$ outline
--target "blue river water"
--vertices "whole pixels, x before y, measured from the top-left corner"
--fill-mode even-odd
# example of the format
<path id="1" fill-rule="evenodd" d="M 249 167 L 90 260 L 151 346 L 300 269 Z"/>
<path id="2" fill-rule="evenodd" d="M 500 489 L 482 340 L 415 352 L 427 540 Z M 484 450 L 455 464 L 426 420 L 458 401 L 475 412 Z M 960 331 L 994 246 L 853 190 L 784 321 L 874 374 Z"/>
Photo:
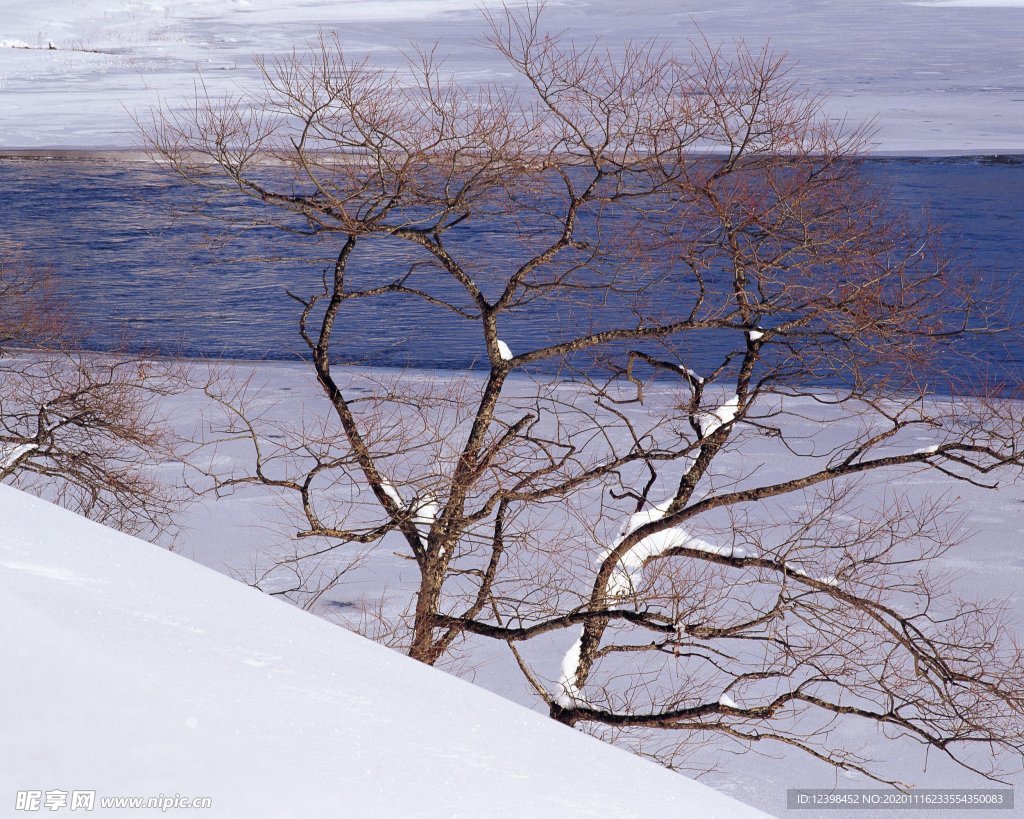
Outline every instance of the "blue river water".
<path id="1" fill-rule="evenodd" d="M 298 306 L 284 292 L 313 293 L 325 263 L 310 262 L 317 250 L 310 248 L 302 259 L 265 260 L 299 245 L 255 230 L 219 249 L 208 247 L 203 225 L 195 219 L 171 215 L 186 206 L 189 197 L 181 181 L 155 166 L 139 163 L 10 159 L 0 161 L 0 237 L 22 243 L 37 261 L 52 269 L 86 331 L 86 345 L 99 350 L 117 344 L 179 356 L 291 360 L 305 352 L 297 331 Z M 865 171 L 889 187 L 897 205 L 944 227 L 944 241 L 963 263 L 971 266 L 1006 299 L 1009 316 L 1024 323 L 1024 157 L 865 159 Z M 451 314 L 439 314 L 413 298 L 397 297 L 393 301 L 347 312 L 337 332 L 341 359 L 384 366 L 458 369 L 471 366 L 483 356 L 478 330 Z M 999 372 L 1024 371 L 1024 344 L 1013 335 L 980 339 L 974 352 Z M 514 351 L 545 344 L 549 319 L 541 308 L 521 315 L 502 334 Z M 386 269 L 386 254 L 375 263 Z"/>

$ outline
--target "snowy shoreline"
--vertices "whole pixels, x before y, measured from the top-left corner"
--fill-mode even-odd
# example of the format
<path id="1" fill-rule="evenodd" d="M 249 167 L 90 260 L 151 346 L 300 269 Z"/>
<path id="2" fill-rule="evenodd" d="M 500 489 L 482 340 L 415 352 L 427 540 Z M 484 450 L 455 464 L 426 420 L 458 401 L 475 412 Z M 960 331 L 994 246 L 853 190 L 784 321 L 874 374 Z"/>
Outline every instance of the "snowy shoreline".
<path id="1" fill-rule="evenodd" d="M 192 99 L 198 76 L 213 96 L 238 93 L 257 79 L 252 55 L 283 56 L 327 30 L 342 31 L 347 52 L 386 69 L 401 69 L 408 42 L 437 43 L 452 73 L 486 81 L 505 82 L 508 70 L 482 44 L 485 28 L 480 9 L 497 9 L 497 0 L 404 0 L 321 0 L 299 3 L 264 0 L 184 0 L 169 7 L 155 2 L 132 3 L 130 9 L 109 0 L 59 0 L 44 4 L 8 3 L 0 30 L 0 145 L 34 149 L 93 147 L 116 150 L 131 144 L 132 120 L 157 105 L 173 108 Z M 879 155 L 969 155 L 1024 152 L 1024 69 L 1018 33 L 1024 20 L 1024 0 L 970 0 L 923 2 L 904 0 L 855 0 L 842 4 L 758 3 L 746 0 L 721 7 L 675 0 L 649 0 L 624 16 L 610 0 L 553 0 L 546 15 L 547 27 L 584 41 L 601 37 L 614 48 L 623 40 L 643 41 L 655 36 L 682 55 L 695 38 L 727 46 L 742 38 L 754 51 L 765 45 L 787 56 L 798 84 L 825 96 L 828 116 L 855 124 L 875 121 Z"/>
<path id="2" fill-rule="evenodd" d="M 160 165 L 160 161 L 153 158 L 145 150 L 137 148 L 56 146 L 52 147 L 0 147 L 0 161 L 83 162 Z M 864 161 L 895 160 L 1005 160 L 1008 165 L 1024 164 L 1024 145 L 1010 148 L 998 149 L 929 150 L 868 150 L 856 158 Z M 714 151 L 706 156 L 719 156 Z M 702 155 L 695 151 L 695 156 Z"/>

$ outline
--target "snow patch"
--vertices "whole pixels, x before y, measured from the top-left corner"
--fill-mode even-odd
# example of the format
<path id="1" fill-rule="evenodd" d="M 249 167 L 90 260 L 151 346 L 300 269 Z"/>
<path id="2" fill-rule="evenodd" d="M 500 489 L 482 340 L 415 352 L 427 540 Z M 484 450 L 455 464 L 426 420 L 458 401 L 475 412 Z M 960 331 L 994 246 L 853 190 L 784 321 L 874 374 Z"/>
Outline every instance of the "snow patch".
<path id="1" fill-rule="evenodd" d="M 791 572 L 797 575 L 834 587 L 839 587 L 838 578 L 833 575 L 818 577 L 814 577 L 797 564 L 788 561 L 784 561 L 784 567 Z"/>
<path id="2" fill-rule="evenodd" d="M 501 360 L 508 361 L 512 360 L 514 357 L 510 349 L 506 343 L 499 338 L 496 343 Z"/>

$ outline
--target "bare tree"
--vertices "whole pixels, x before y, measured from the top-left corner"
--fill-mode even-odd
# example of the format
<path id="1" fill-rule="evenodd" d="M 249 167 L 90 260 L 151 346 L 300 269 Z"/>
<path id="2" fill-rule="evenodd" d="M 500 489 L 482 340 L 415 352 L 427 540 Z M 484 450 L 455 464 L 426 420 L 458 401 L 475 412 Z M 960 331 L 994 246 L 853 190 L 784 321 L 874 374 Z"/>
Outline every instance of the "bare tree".
<path id="1" fill-rule="evenodd" d="M 162 465 L 174 462 L 176 437 L 155 406 L 160 398 L 181 390 L 187 373 L 182 365 L 126 355 L 79 352 L 79 338 L 65 303 L 57 297 L 48 274 L 33 264 L 21 247 L 5 243 L 0 246 L 0 480 L 41 495 L 89 517 L 129 532 L 154 536 L 167 532 L 184 496 L 158 472 Z"/>
<path id="2" fill-rule="evenodd" d="M 443 662 L 485 637 L 504 643 L 554 718 L 604 734 L 673 765 L 688 741 L 724 736 L 745 745 L 776 742 L 799 748 L 832 765 L 888 779 L 844 742 L 844 726 L 862 721 L 937 750 L 987 777 L 1022 750 L 1022 654 L 992 608 L 960 602 L 929 567 L 958 540 L 942 500 L 902 496 L 883 481 L 928 473 L 980 486 L 1016 476 L 1024 458 L 1024 417 L 1020 405 L 979 391 L 977 362 L 957 359 L 956 338 L 985 328 L 991 320 L 967 278 L 939 254 L 931 233 L 896 212 L 863 176 L 857 160 L 867 135 L 826 119 L 772 54 L 696 46 L 684 61 L 655 44 L 628 45 L 620 52 L 546 36 L 536 11 L 492 16 L 490 42 L 522 80 L 518 88 L 470 87 L 446 76 L 432 53 L 422 51 L 401 74 L 347 59 L 336 36 L 281 60 L 261 62 L 263 89 L 230 102 L 200 98 L 188 114 L 157 115 L 147 131 L 154 153 L 210 196 L 246 194 L 262 204 L 258 217 L 334 251 L 320 291 L 298 295 L 301 333 L 329 412 L 314 424 L 283 430 L 252 416 L 242 391 L 218 391 L 230 419 L 227 432 L 252 443 L 255 471 L 222 479 L 221 489 L 256 482 L 295 499 L 301 547 L 280 564 L 288 569 L 342 550 L 397 549 L 418 568 L 418 588 L 406 611 L 379 631 L 420 661 Z M 335 328 L 364 303 L 375 299 L 383 327 L 398 303 L 476 327 L 485 366 L 481 373 L 435 380 L 339 370 Z M 524 350 L 506 343 L 524 318 L 543 313 L 548 339 Z M 360 262 L 386 253 L 391 272 L 376 281 Z M 558 669 L 550 666 L 551 639 L 575 640 Z M 498 249 L 479 237 L 501 232 Z"/>

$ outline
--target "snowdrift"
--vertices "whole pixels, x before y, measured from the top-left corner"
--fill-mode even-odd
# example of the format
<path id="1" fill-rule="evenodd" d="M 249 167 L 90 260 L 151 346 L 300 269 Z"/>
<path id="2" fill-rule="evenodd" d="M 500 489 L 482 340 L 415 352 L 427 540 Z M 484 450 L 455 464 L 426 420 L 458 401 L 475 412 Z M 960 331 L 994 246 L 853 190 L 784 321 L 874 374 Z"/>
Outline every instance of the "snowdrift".
<path id="1" fill-rule="evenodd" d="M 0 752 L 5 792 L 0 797 L 10 808 L 18 791 L 96 791 L 96 800 L 112 797 L 210 797 L 211 810 L 177 809 L 170 813 L 222 817 L 427 816 L 646 816 L 745 817 L 763 814 L 709 788 L 567 728 L 461 680 L 415 662 L 172 553 L 94 523 L 8 487 L 0 486 L 0 644 L 5 652 L 0 699 L 6 705 Z"/>

